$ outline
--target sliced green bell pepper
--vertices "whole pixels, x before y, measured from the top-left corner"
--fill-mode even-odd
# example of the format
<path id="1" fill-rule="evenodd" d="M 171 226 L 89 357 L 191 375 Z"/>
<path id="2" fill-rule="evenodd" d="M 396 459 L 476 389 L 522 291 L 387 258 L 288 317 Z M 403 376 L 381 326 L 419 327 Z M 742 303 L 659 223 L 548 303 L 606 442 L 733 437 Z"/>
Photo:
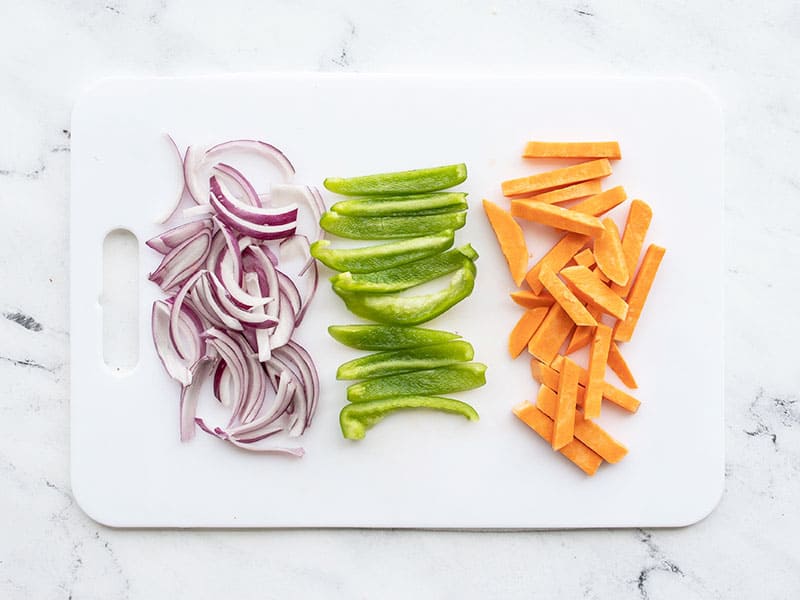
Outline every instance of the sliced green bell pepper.
<path id="1" fill-rule="evenodd" d="M 329 335 L 342 344 L 357 349 L 374 351 L 379 350 L 397 350 L 444 343 L 462 337 L 457 334 L 445 331 L 415 327 L 369 324 L 371 325 L 334 325 L 328 327 Z"/>
<path id="2" fill-rule="evenodd" d="M 455 271 L 463 266 L 463 257 L 475 261 L 478 257 L 477 252 L 468 244 L 463 247 L 408 263 L 400 266 L 367 273 L 358 273 L 346 272 L 335 275 L 330 279 L 333 285 L 344 291 L 359 292 L 382 293 L 398 292 L 419 285 Z"/>
<path id="3" fill-rule="evenodd" d="M 347 405 L 340 411 L 340 424 L 343 435 L 346 439 L 359 440 L 365 437 L 366 431 L 392 412 L 402 409 L 425 408 L 464 416 L 471 421 L 479 421 L 479 415 L 472 406 L 463 402 L 443 397 L 413 396 L 398 397 Z"/>
<path id="4" fill-rule="evenodd" d="M 425 215 L 454 212 L 467 209 L 466 193 L 448 193 L 447 192 L 420 195 L 362 198 L 337 202 L 331 206 L 331 210 L 339 214 L 353 216 Z"/>
<path id="5" fill-rule="evenodd" d="M 340 271 L 348 271 L 352 273 L 366 273 L 395 267 L 440 253 L 452 246 L 454 239 L 454 231 L 446 230 L 436 234 L 359 248 L 331 249 L 329 240 L 318 240 L 311 244 L 311 254 L 330 268 Z"/>
<path id="6" fill-rule="evenodd" d="M 448 286 L 436 292 L 418 295 L 382 294 L 362 293 L 341 289 L 333 285 L 334 292 L 341 297 L 350 311 L 363 318 L 377 322 L 394 325 L 417 325 L 433 319 L 470 295 L 474 287 L 476 268 L 470 259 L 463 257 L 462 267 L 452 276 Z"/>
<path id="7" fill-rule="evenodd" d="M 348 216 L 328 211 L 320 218 L 320 225 L 326 231 L 343 238 L 370 240 L 416 237 L 441 232 L 445 230 L 454 230 L 462 228 L 466 222 L 466 211 L 459 212 L 418 216 L 397 216 L 363 217 Z"/>
<path id="8" fill-rule="evenodd" d="M 361 357 L 342 364 L 337 371 L 337 380 L 351 380 L 366 379 L 422 369 L 430 369 L 462 362 L 470 361 L 474 356 L 474 348 L 467 342 L 458 340 L 440 344 L 393 351 L 380 352 Z"/>
<path id="9" fill-rule="evenodd" d="M 467 169 L 464 163 L 430 168 L 379 174 L 348 178 L 328 178 L 324 180 L 324 186 L 332 192 L 351 196 L 413 194 L 431 192 L 445 189 L 459 184 L 467 179 Z"/>
<path id="10" fill-rule="evenodd" d="M 432 369 L 421 370 L 375 378 L 351 385 L 347 389 L 347 399 L 351 402 L 361 402 L 381 399 L 404 395 L 427 395 L 456 392 L 476 388 L 485 384 L 485 374 L 486 366 L 481 363 L 461 363 Z"/>

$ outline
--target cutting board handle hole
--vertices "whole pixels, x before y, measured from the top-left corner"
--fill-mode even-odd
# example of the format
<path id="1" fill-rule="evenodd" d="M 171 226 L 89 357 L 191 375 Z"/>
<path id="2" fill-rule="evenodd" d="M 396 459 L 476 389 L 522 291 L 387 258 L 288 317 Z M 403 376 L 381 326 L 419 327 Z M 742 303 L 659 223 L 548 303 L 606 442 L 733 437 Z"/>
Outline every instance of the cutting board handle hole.
<path id="1" fill-rule="evenodd" d="M 116 375 L 126 375 L 133 371 L 139 361 L 139 243 L 137 237 L 128 229 L 114 229 L 107 234 L 103 243 L 103 274 L 102 291 L 99 301 L 102 312 L 102 337 L 103 359 L 108 369 Z"/>

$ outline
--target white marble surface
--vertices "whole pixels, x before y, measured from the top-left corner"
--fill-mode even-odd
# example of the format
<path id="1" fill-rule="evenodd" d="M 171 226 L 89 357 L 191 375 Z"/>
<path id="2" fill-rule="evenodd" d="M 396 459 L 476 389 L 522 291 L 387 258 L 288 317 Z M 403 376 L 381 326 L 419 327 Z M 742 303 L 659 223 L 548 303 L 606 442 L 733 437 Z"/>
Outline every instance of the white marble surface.
<path id="1" fill-rule="evenodd" d="M 0 424 L 0 598 L 83 599 L 210 597 L 229 593 L 237 597 L 448 598 L 792 598 L 800 596 L 800 434 L 799 369 L 795 358 L 800 319 L 796 311 L 800 180 L 796 166 L 800 143 L 800 77 L 800 10 L 795 2 L 630 2 L 429 2 L 398 3 L 118 1 L 39 0 L 3 3 L 0 18 L 0 273 Z M 681 530 L 483 533 L 403 531 L 120 531 L 99 527 L 84 515 L 71 499 L 68 473 L 67 232 L 70 109 L 78 92 L 90 82 L 107 75 L 217 73 L 242 70 L 507 71 L 549 74 L 684 75 L 703 81 L 718 95 L 726 111 L 726 362 L 726 492 L 717 510 L 700 524 Z M 680 358 L 670 367 L 680 373 Z"/>

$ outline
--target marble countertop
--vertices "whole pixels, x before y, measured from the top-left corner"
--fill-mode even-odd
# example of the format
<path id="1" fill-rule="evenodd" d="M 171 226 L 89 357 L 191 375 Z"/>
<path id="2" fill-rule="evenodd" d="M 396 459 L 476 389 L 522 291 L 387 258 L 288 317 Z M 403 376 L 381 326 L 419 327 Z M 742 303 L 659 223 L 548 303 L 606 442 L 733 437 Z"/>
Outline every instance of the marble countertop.
<path id="1" fill-rule="evenodd" d="M 391 3 L 302 1 L 213 3 L 167 0 L 37 1 L 6 3 L 0 25 L 0 222 L 0 409 L 0 597 L 14 599 L 211 597 L 231 593 L 238 597 L 447 598 L 685 598 L 787 598 L 800 596 L 800 553 L 795 536 L 800 529 L 800 374 L 795 357 L 800 318 L 792 307 L 800 294 L 800 278 L 785 274 L 800 257 L 800 178 L 796 166 L 800 143 L 800 81 L 795 70 L 800 53 L 800 12 L 795 2 L 675 2 L 636 6 L 632 3 L 466 1 Z M 726 491 L 718 508 L 707 519 L 687 529 L 539 532 L 440 532 L 383 530 L 205 531 L 112 530 L 91 522 L 73 502 L 69 481 L 67 231 L 71 107 L 80 91 L 93 81 L 109 75 L 190 74 L 277 70 L 423 72 L 520 72 L 536 74 L 679 75 L 703 81 L 721 99 L 726 115 Z"/>

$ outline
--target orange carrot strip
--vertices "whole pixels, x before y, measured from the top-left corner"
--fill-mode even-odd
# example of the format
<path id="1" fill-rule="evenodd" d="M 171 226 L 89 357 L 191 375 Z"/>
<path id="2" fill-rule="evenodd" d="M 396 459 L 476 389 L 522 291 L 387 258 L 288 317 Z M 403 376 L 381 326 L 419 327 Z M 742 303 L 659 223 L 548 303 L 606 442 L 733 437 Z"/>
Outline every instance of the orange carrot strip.
<path id="1" fill-rule="evenodd" d="M 600 308 L 605 312 L 619 319 L 625 319 L 628 313 L 628 304 L 599 279 L 598 275 L 582 266 L 575 266 L 562 269 L 560 273 L 566 280 L 572 290 L 580 299 L 593 304 Z"/>
<path id="2" fill-rule="evenodd" d="M 621 152 L 617 141 L 599 142 L 563 142 L 531 141 L 526 144 L 522 157 L 527 158 L 596 158 L 621 159 Z"/>
<path id="3" fill-rule="evenodd" d="M 510 294 L 511 299 L 517 304 L 527 309 L 543 306 L 548 307 L 553 304 L 554 300 L 550 295 L 545 293 L 537 295 L 530 291 L 526 290 L 521 290 Z"/>
<path id="4" fill-rule="evenodd" d="M 603 398 L 632 413 L 637 411 L 640 405 L 640 401 L 622 390 L 614 386 L 606 381 L 603 390 Z M 532 373 L 534 377 L 538 381 L 544 382 L 549 375 L 546 370 L 532 365 Z M 557 356 L 548 368 L 553 371 L 559 372 L 562 366 L 564 360 L 564 356 Z M 585 386 L 588 381 L 588 371 L 581 369 L 581 373 L 579 377 L 579 384 Z M 579 394 L 578 404 L 582 406 L 583 402 Z M 537 379 L 538 374 L 542 379 Z M 556 382 L 553 387 L 558 387 Z"/>
<path id="5" fill-rule="evenodd" d="M 548 364 L 557 356 L 560 348 L 571 332 L 574 325 L 572 320 L 558 303 L 554 303 L 550 308 L 542 323 L 530 339 L 528 350 L 532 355 Z"/>
<path id="6" fill-rule="evenodd" d="M 594 335 L 594 326 L 585 326 L 576 328 L 564 353 L 568 355 L 590 344 L 591 341 Z M 587 307 L 588 312 L 592 315 L 596 322 L 600 321 L 602 310 L 597 307 L 590 304 Z"/>
<path id="7" fill-rule="evenodd" d="M 528 272 L 525 277 L 525 280 L 533 291 L 538 294 L 542 293 L 543 287 L 539 279 L 539 273 L 543 265 L 547 264 L 554 272 L 558 272 L 571 260 L 574 255 L 586 245 L 590 239 L 589 237 L 573 233 L 568 233 L 558 241 Z"/>
<path id="8" fill-rule="evenodd" d="M 603 392 L 606 366 L 611 338 L 611 328 L 600 322 L 597 327 L 591 344 L 584 410 L 585 416 L 590 419 L 599 417 Z"/>
<path id="9" fill-rule="evenodd" d="M 598 194 L 602 192 L 602 185 L 600 179 L 595 179 L 553 190 L 548 192 L 539 193 L 526 198 L 531 201 L 537 201 L 549 204 L 556 204 L 564 202 Z"/>
<path id="10" fill-rule="evenodd" d="M 614 339 L 618 341 L 629 341 L 632 337 L 635 328 L 637 324 L 654 279 L 665 252 L 663 247 L 651 244 L 646 251 L 643 261 L 634 281 L 628 296 L 629 306 L 626 317 L 616 324 L 614 331 Z"/>
<path id="11" fill-rule="evenodd" d="M 544 287 L 552 296 L 556 302 L 560 305 L 577 326 L 593 326 L 597 323 L 595 319 L 581 302 L 546 264 L 542 268 L 539 274 L 540 281 Z"/>
<path id="12" fill-rule="evenodd" d="M 607 363 L 611 369 L 628 388 L 636 389 L 638 386 L 633 375 L 628 366 L 616 343 L 612 341 L 610 345 Z"/>
<path id="13" fill-rule="evenodd" d="M 523 402 L 513 407 L 513 413 L 547 442 L 551 442 L 553 434 L 553 421 L 535 406 L 527 402 Z M 594 475 L 602 462 L 602 458 L 595 452 L 578 440 L 573 440 L 558 451 L 589 475 Z"/>
<path id="14" fill-rule="evenodd" d="M 484 198 L 483 206 L 491 226 L 499 243 L 502 252 L 508 264 L 514 282 L 519 288 L 527 270 L 529 256 L 524 236 L 521 227 L 506 210 Z"/>
<path id="15" fill-rule="evenodd" d="M 627 199 L 627 194 L 622 186 L 617 186 L 594 196 L 592 196 L 572 206 L 571 210 L 598 217 L 619 205 Z"/>
<path id="16" fill-rule="evenodd" d="M 597 160 L 589 161 L 566 167 L 546 172 L 502 182 L 502 193 L 508 197 L 529 195 L 589 180 L 608 176 L 612 172 L 610 162 L 606 158 Z"/>
<path id="17" fill-rule="evenodd" d="M 600 236 L 605 231 L 602 222 L 596 217 L 569 209 L 544 203 L 521 200 L 511 200 L 511 215 L 566 231 L 588 235 L 595 238 Z"/>
<path id="18" fill-rule="evenodd" d="M 611 436 L 593 421 L 587 420 L 581 412 L 575 412 L 574 437 L 586 445 L 610 463 L 617 463 L 628 453 L 627 448 Z M 536 407 L 553 420 L 558 403 L 559 395 L 549 388 L 542 386 L 537 397 Z"/>
<path id="19" fill-rule="evenodd" d="M 590 249 L 586 248 L 575 255 L 572 260 L 577 264 L 590 268 L 595 264 L 595 260 L 593 252 Z"/>
<path id="20" fill-rule="evenodd" d="M 623 250 L 619 233 L 616 223 L 611 218 L 605 218 L 602 222 L 604 229 L 603 234 L 594 240 L 594 253 L 598 267 L 612 282 L 624 286 L 629 278 L 629 274 L 625 256 Z"/>
<path id="21" fill-rule="evenodd" d="M 549 310 L 547 306 L 529 309 L 525 312 L 514 327 L 509 337 L 508 347 L 511 358 L 516 358 L 528 344 L 531 338 L 544 319 Z"/>
<path id="22" fill-rule="evenodd" d="M 634 199 L 631 203 L 622 239 L 622 247 L 629 273 L 628 281 L 623 287 L 615 284 L 610 287 L 623 298 L 627 296 L 633 281 L 633 277 L 652 217 L 652 208 L 642 200 Z"/>
<path id="23" fill-rule="evenodd" d="M 560 374 L 555 414 L 548 415 L 554 420 L 554 426 L 552 444 L 553 450 L 558 450 L 573 440 L 577 398 L 579 370 L 581 368 L 568 357 Z M 541 388 L 547 390 L 545 386 Z"/>

